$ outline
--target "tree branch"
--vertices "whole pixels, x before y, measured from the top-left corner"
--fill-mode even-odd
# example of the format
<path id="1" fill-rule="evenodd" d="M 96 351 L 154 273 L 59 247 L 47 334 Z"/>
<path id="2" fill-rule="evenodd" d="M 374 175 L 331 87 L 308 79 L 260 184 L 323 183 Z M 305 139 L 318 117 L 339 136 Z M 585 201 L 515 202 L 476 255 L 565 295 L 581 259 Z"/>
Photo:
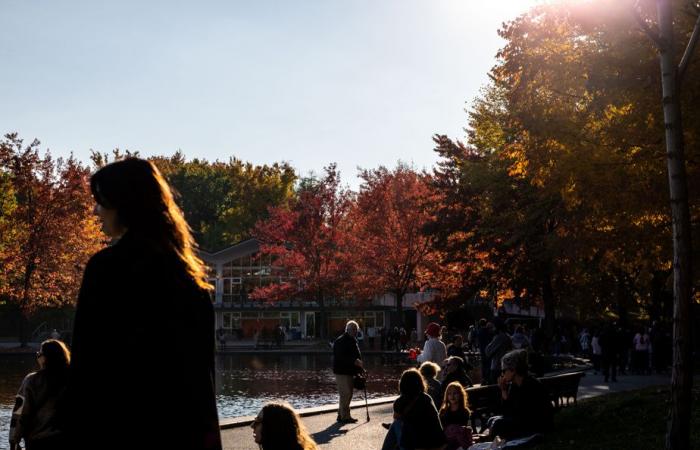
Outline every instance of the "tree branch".
<path id="1" fill-rule="evenodd" d="M 678 80 L 679 84 L 681 83 L 688 66 L 696 45 L 700 36 L 700 14 L 696 21 L 690 38 L 678 67 Z"/>
<path id="2" fill-rule="evenodd" d="M 649 26 L 649 24 L 644 20 L 639 11 L 639 0 L 635 1 L 634 6 L 632 9 L 632 13 L 638 24 L 642 30 L 647 36 L 651 40 L 655 43 L 659 50 L 664 49 L 664 43 L 659 34 Z"/>

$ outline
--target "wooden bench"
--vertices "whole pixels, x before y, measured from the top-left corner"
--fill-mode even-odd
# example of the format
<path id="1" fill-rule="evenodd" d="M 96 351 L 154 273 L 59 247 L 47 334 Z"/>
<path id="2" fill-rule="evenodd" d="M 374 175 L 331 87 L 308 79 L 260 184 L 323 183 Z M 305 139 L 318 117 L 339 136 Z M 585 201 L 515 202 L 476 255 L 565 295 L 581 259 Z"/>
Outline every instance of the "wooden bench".
<path id="1" fill-rule="evenodd" d="M 501 403 L 501 393 L 498 385 L 494 384 L 467 388 L 468 398 L 471 414 L 470 418 L 472 429 L 476 434 L 478 429 L 481 434 L 485 431 L 487 420 L 498 413 Z M 477 420 L 480 426 L 477 429 Z"/>
<path id="2" fill-rule="evenodd" d="M 575 372 L 552 376 L 539 378 L 539 380 L 547 389 L 555 409 L 559 409 L 565 406 L 569 406 L 572 399 L 575 406 L 577 403 L 577 394 L 581 378 L 585 375 L 583 371 Z"/>
<path id="3" fill-rule="evenodd" d="M 501 403 L 501 393 L 497 384 L 467 388 L 471 413 L 471 425 L 474 432 L 484 433 L 486 427 L 486 423 L 490 417 L 499 414 Z M 538 378 L 538 379 L 548 391 L 553 405 L 556 410 L 571 404 L 572 399 L 575 406 L 577 399 L 577 394 L 580 381 L 585 374 L 582 372 L 574 372 L 570 373 Z M 477 428 L 477 421 L 479 425 Z"/>

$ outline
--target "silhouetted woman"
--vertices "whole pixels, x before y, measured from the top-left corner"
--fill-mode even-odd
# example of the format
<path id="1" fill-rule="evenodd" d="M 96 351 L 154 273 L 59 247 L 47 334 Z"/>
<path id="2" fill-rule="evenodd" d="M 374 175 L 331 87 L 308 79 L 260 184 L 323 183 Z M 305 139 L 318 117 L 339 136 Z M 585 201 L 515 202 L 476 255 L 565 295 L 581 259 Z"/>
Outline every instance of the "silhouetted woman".
<path id="1" fill-rule="evenodd" d="M 253 436 L 260 449 L 265 450 L 318 450 L 317 446 L 307 431 L 303 423 L 291 406 L 285 403 L 272 402 L 265 405 L 251 425 L 253 429 Z"/>
<path id="2" fill-rule="evenodd" d="M 170 188 L 156 167 L 150 162 L 136 158 L 129 158 L 108 165 L 97 171 L 91 179 L 91 188 L 104 232 L 117 242 L 95 254 L 87 264 L 78 300 L 73 337 L 73 360 L 68 396 L 70 407 L 67 413 L 72 448 L 126 448 L 221 449 L 214 389 L 214 314 L 204 265 L 195 253 L 195 244 L 181 211 L 175 203 Z"/>
<path id="3" fill-rule="evenodd" d="M 27 450 L 59 449 L 63 447 L 64 434 L 56 412 L 59 404 L 62 400 L 66 390 L 70 360 L 70 353 L 63 342 L 54 339 L 50 339 L 43 342 L 37 355 L 38 371 L 31 373 L 25 377 L 18 392 L 12 416 L 10 433 L 9 437 L 11 450 L 17 448 L 23 438 Z"/>
<path id="4" fill-rule="evenodd" d="M 400 396 L 396 399 L 393 406 L 394 414 L 394 420 L 389 429 L 382 446 L 382 450 L 442 449 L 446 441 L 437 410 L 430 396 L 425 393 L 426 388 L 424 380 L 418 369 L 408 369 L 402 373 L 399 383 Z"/>

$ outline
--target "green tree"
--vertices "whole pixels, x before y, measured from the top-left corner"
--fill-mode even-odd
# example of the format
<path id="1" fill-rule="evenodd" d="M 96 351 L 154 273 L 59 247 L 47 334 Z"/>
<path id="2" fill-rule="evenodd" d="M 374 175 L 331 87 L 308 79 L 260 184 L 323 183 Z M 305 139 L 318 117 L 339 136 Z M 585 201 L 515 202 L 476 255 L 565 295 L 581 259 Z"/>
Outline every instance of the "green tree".
<path id="1" fill-rule="evenodd" d="M 288 202 L 294 196 L 294 184 L 297 178 L 293 169 L 287 163 L 258 166 L 233 158 L 226 163 L 195 159 L 187 162 L 182 153 L 178 152 L 171 157 L 155 157 L 151 159 L 159 168 L 169 182 L 179 194 L 178 202 L 182 208 L 200 246 L 205 249 L 215 251 L 249 237 L 256 222 L 268 216 L 268 208 Z"/>

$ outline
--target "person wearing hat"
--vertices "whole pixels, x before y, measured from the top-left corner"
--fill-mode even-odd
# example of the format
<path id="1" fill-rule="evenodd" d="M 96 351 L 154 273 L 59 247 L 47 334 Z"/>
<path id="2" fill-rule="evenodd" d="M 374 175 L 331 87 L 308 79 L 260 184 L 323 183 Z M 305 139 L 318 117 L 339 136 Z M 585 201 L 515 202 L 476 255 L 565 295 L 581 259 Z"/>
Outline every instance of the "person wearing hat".
<path id="1" fill-rule="evenodd" d="M 428 361 L 441 365 L 447 357 L 446 345 L 442 342 L 440 334 L 440 325 L 433 322 L 426 327 L 425 333 L 429 339 L 425 342 L 423 350 L 417 357 L 417 362 L 422 363 Z"/>
<path id="2" fill-rule="evenodd" d="M 501 393 L 503 415 L 489 418 L 488 426 L 492 439 L 496 436 L 508 440 L 529 436 L 548 430 L 552 426 L 553 407 L 546 388 L 534 377 L 528 373 L 528 355 L 526 350 L 521 349 L 508 352 L 501 359 L 501 375 L 498 379 L 498 383 Z"/>

